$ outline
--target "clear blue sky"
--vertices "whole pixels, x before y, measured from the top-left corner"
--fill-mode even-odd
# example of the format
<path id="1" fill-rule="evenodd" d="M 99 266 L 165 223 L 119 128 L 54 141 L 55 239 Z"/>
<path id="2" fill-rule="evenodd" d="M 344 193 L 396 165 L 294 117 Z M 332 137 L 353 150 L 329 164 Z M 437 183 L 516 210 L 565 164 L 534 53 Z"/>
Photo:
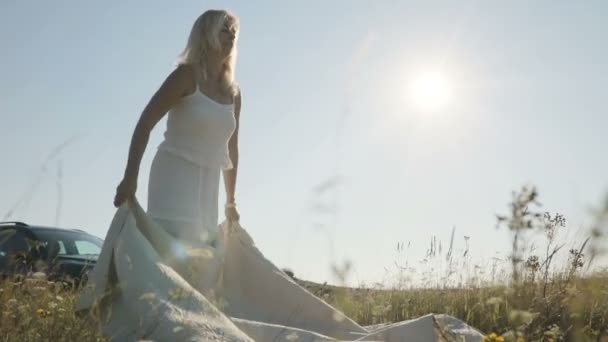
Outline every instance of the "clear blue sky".
<path id="1" fill-rule="evenodd" d="M 606 82 L 608 78 L 608 4 L 604 1 L 305 1 L 166 1 L 32 1 L 4 0 L 0 2 L 0 107 L 2 131 L 0 138 L 2 193 L 0 200 L 1 217 L 17 204 L 11 218 L 41 225 L 56 225 L 59 187 L 62 195 L 58 225 L 83 228 L 103 238 L 114 212 L 112 200 L 125 165 L 130 137 L 142 108 L 172 68 L 196 17 L 208 8 L 230 7 L 241 19 L 237 77 L 243 90 L 241 153 L 237 195 L 243 222 L 267 257 L 282 267 L 292 267 L 300 278 L 332 281 L 329 265 L 349 258 L 354 265 L 351 281 L 383 282 L 386 271 L 405 256 L 396 252 L 397 241 L 412 242 L 408 254 L 411 261 L 422 259 L 433 235 L 447 243 L 452 227 L 456 226 L 456 247 L 464 248 L 464 236 L 470 236 L 471 256 L 483 261 L 508 248 L 508 233 L 494 230 L 495 213 L 506 212 L 511 191 L 528 182 L 538 185 L 545 210 L 562 212 L 570 221 L 568 236 L 574 237 L 591 218 L 586 209 L 599 203 L 608 190 Z M 412 107 L 406 90 L 417 72 L 439 68 L 453 87 L 453 100 L 432 114 Z M 165 126 L 163 120 L 154 132 L 142 165 L 138 196 L 145 205 L 148 168 Z M 45 162 L 54 149 L 69 139 L 70 143 Z M 318 185 L 331 183 L 323 192 Z M 61 162 L 62 177 L 56 176 Z"/>

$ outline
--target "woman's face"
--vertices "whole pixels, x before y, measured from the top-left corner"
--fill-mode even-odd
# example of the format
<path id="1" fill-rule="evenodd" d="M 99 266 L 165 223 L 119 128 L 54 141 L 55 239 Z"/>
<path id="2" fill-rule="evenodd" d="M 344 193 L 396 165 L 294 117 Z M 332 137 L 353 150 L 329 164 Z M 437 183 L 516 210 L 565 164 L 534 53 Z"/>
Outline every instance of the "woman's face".
<path id="1" fill-rule="evenodd" d="M 223 53 L 227 55 L 231 52 L 235 45 L 236 41 L 237 33 L 237 29 L 233 19 L 227 18 L 224 23 L 219 33 L 219 40 Z"/>

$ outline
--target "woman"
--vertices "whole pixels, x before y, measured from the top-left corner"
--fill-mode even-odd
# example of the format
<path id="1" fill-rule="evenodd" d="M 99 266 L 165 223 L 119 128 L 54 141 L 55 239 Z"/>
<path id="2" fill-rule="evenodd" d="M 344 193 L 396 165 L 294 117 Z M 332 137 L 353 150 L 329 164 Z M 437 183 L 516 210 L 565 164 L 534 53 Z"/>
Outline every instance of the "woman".
<path id="1" fill-rule="evenodd" d="M 238 162 L 238 131 L 241 101 L 241 93 L 234 79 L 238 19 L 231 13 L 221 10 L 209 10 L 199 16 L 193 25 L 187 44 L 174 71 L 170 73 L 144 109 L 134 130 L 124 176 L 116 190 L 114 205 L 119 207 L 106 237 L 103 250 L 77 306 L 77 311 L 97 314 L 96 320 L 102 318 L 104 333 L 115 340 L 124 341 L 151 337 L 162 340 L 175 338 L 176 328 L 180 326 L 180 334 L 203 340 L 211 339 L 217 336 L 228 336 L 235 340 L 248 340 L 247 336 L 240 331 L 197 291 L 183 283 L 180 275 L 153 266 L 161 261 L 182 272 L 178 260 L 186 254 L 187 247 L 213 245 L 217 243 L 218 223 L 218 199 L 220 174 L 223 170 L 226 195 L 225 215 L 231 222 L 239 219 L 234 197 Z M 151 167 L 148 188 L 148 209 L 145 214 L 135 199 L 140 164 L 152 130 L 168 112 L 168 118 L 164 141 L 159 145 Z M 214 317 L 216 323 L 210 324 L 195 314 L 189 315 L 190 324 L 167 313 L 190 310 Z M 180 288 L 198 298 L 186 301 L 168 296 L 171 290 Z M 137 300 L 142 295 L 148 295 L 147 300 Z M 200 281 L 196 284 L 204 287 Z"/>
<path id="2" fill-rule="evenodd" d="M 223 168 L 226 194 L 226 216 L 230 219 L 238 219 L 234 196 L 238 161 L 238 131 L 241 102 L 241 92 L 234 80 L 235 48 L 238 26 L 236 17 L 224 11 L 212 11 L 202 14 L 195 22 L 178 67 L 170 74 L 143 111 L 132 138 L 128 161 L 123 180 L 118 187 L 114 203 L 118 207 L 135 194 L 140 164 L 151 131 L 163 116 L 169 111 L 165 140 L 161 143 L 153 162 L 149 181 L 148 204 L 148 214 L 152 217 L 162 220 L 175 236 L 193 235 L 197 230 L 215 235 L 217 228 L 217 214 L 218 188 L 221 168 Z"/>
<path id="3" fill-rule="evenodd" d="M 431 315 L 374 331 L 362 327 L 301 287 L 262 255 L 249 235 L 240 227 L 235 202 L 235 190 L 238 162 L 238 136 L 242 93 L 234 81 L 235 46 L 238 33 L 238 18 L 226 11 L 209 10 L 196 20 L 178 66 L 167 78 L 145 108 L 134 131 L 124 177 L 117 189 L 114 204 L 119 208 L 111 224 L 101 253 L 77 305 L 77 311 L 92 314 L 100 323 L 105 334 L 113 340 L 126 341 L 145 339 L 160 341 L 330 341 L 337 340 L 434 341 L 439 339 L 448 325 L 456 323 L 461 330 L 461 322 Z M 151 131 L 167 111 L 168 117 L 165 138 L 157 150 L 150 172 L 147 213 L 140 207 L 135 196 L 139 167 Z M 218 226 L 218 197 L 220 172 L 223 171 L 227 202 L 225 206 L 226 220 Z M 466 341 L 479 341 L 479 335 L 471 330 Z"/>

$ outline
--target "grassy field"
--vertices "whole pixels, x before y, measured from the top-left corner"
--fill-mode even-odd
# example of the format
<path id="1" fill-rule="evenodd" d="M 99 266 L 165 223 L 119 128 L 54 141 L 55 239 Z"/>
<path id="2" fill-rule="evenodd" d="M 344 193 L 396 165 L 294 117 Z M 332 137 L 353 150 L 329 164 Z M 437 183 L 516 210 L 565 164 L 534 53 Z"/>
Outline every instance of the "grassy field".
<path id="1" fill-rule="evenodd" d="M 77 317 L 73 312 L 73 308 L 76 301 L 78 292 L 72 290 L 62 282 L 48 282 L 44 274 L 39 273 L 23 278 L 4 279 L 0 284 L 0 312 L 2 316 L 0 322 L 0 340 L 7 341 L 105 341 L 96 326 Z"/>
<path id="2" fill-rule="evenodd" d="M 577 248 L 566 249 L 555 240 L 556 232 L 565 227 L 565 219 L 560 215 L 534 211 L 537 195 L 534 189 L 523 189 L 515 194 L 508 215 L 498 217 L 499 225 L 513 232 L 510 272 L 504 272 L 498 280 L 481 285 L 477 282 L 465 282 L 460 286 L 442 286 L 438 284 L 424 288 L 351 288 L 312 283 L 302 280 L 297 280 L 302 286 L 344 312 L 362 325 L 372 325 L 406 320 L 430 313 L 445 313 L 459 318 L 487 334 L 486 341 L 608 341 L 608 272 L 597 269 L 589 273 L 590 266 L 602 252 L 607 209 L 598 214 L 597 226 L 590 227 L 590 236 Z M 43 274 L 34 274 L 22 279 L 8 279 L 0 283 L 0 340 L 5 341 L 103 341 L 96 324 L 85 321 L 75 316 L 72 308 L 79 292 L 68 289 L 63 283 L 47 281 Z M 522 249 L 524 231 L 539 230 L 545 235 L 545 246 L 539 255 Z M 568 261 L 560 265 L 555 264 L 559 256 Z"/>
<path id="3" fill-rule="evenodd" d="M 606 330 L 608 326 L 608 275 L 603 276 L 597 275 L 589 279 L 571 278 L 558 278 L 551 280 L 546 289 L 543 283 L 526 281 L 519 285 L 483 287 L 414 289 L 391 289 L 385 290 L 365 288 L 354 289 L 303 283 L 309 290 L 343 311 L 362 325 L 372 325 L 411 319 L 430 313 L 445 313 L 459 318 L 489 335 L 494 332 L 506 341 L 608 341 Z"/>
<path id="4" fill-rule="evenodd" d="M 406 320 L 430 313 L 446 313 L 464 320 L 490 336 L 494 331 L 506 341 L 608 341 L 606 330 L 608 323 L 608 276 L 597 275 L 590 278 L 554 278 L 545 290 L 543 282 L 526 281 L 517 286 L 500 286 L 476 288 L 424 289 L 411 289 L 407 290 L 391 289 L 349 288 L 315 284 L 301 281 L 302 285 L 329 303 L 339 308 L 362 325 L 371 325 Z M 20 281 L 4 281 L 0 286 L 0 309 L 3 317 L 0 323 L 0 338 L 4 341 L 104 341 L 95 324 L 88 323 L 75 316 L 72 310 L 78 292 L 66 289 L 59 283 L 48 282 L 43 278 L 37 279 L 33 277 Z M 518 339 L 508 337 L 514 336 L 513 332 L 517 332 Z"/>

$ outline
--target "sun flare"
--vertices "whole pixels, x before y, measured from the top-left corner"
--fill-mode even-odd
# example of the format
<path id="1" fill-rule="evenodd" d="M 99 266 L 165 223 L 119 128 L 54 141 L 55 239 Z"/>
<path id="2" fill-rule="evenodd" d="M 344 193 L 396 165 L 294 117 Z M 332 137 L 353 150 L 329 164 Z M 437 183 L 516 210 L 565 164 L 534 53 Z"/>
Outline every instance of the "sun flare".
<path id="1" fill-rule="evenodd" d="M 408 91 L 408 95 L 412 104 L 418 109 L 426 111 L 433 111 L 445 108 L 450 102 L 452 98 L 452 88 L 448 79 L 440 72 L 430 71 L 428 72 L 421 73 L 411 81 Z"/>

